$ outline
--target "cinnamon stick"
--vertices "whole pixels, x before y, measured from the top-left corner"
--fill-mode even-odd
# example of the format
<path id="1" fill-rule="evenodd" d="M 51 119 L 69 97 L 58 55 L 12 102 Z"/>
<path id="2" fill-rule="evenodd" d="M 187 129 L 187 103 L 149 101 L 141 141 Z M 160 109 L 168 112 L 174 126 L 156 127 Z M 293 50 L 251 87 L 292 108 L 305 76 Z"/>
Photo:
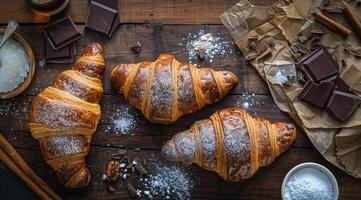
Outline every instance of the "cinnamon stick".
<path id="1" fill-rule="evenodd" d="M 361 23 L 357 16 L 356 15 L 352 10 L 350 6 L 344 1 L 343 0 L 344 8 L 343 12 L 350 23 L 352 27 L 353 27 L 356 32 L 356 34 L 361 40 Z"/>
<path id="2" fill-rule="evenodd" d="M 328 17 L 324 15 L 321 11 L 317 11 L 315 14 L 317 20 L 329 28 L 344 36 L 347 36 L 351 34 L 352 32 L 352 31 Z"/>
<path id="3" fill-rule="evenodd" d="M 8 167 L 12 169 L 17 175 L 27 183 L 31 189 L 35 192 L 41 197 L 42 193 L 38 193 L 37 191 L 40 190 L 48 196 L 47 200 L 48 199 L 61 200 L 61 198 L 38 176 L 15 150 L 2 134 L 0 134 L 0 149 L 2 153 L 1 159 L 6 160 L 10 159 L 10 163 L 9 161 L 5 162 L 5 164 L 7 163 Z M 34 185 L 37 187 L 34 189 L 31 187 L 35 187 L 29 185 Z M 19 172 L 16 172 L 13 170 L 17 170 Z"/>
<path id="4" fill-rule="evenodd" d="M 42 190 L 25 174 L 11 159 L 0 147 L 0 158 L 12 171 L 28 185 L 40 198 L 45 200 L 52 199 L 49 195 Z"/>

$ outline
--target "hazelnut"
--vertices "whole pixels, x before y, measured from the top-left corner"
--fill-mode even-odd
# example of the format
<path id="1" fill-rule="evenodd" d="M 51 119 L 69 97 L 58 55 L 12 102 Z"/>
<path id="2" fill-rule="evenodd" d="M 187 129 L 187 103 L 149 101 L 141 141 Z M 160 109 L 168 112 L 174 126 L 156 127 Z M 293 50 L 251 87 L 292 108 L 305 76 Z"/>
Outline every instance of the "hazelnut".
<path id="1" fill-rule="evenodd" d="M 109 182 L 113 182 L 117 181 L 120 175 L 120 162 L 116 160 L 111 160 L 107 165 L 106 174 L 108 183 Z"/>

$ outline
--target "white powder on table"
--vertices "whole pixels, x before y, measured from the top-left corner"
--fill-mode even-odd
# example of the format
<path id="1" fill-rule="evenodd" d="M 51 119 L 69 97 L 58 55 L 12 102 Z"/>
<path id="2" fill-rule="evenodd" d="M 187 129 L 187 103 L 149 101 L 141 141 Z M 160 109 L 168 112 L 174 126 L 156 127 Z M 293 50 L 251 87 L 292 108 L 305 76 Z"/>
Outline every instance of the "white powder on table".
<path id="1" fill-rule="evenodd" d="M 150 169 L 151 169 L 149 177 L 140 179 L 142 184 L 143 184 L 144 188 L 143 192 L 145 196 L 151 199 L 154 197 L 159 197 L 162 199 L 170 199 L 185 200 L 189 199 L 194 185 L 194 183 L 188 171 L 185 167 L 178 163 L 170 163 L 165 161 L 161 161 L 153 164 Z"/>
<path id="2" fill-rule="evenodd" d="M 287 200 L 333 200 L 333 187 L 331 182 L 327 176 L 319 170 L 311 168 L 304 168 L 299 170 L 291 176 L 287 183 L 286 183 L 284 199 Z"/>
<path id="3" fill-rule="evenodd" d="M 12 39 L 9 39 L 0 50 L 0 93 L 6 93 L 12 91 L 18 87 L 27 78 L 29 70 L 29 59 L 27 54 L 25 50 L 21 44 Z M 0 35 L 0 40 L 4 36 Z"/>
<path id="4" fill-rule="evenodd" d="M 108 126 L 105 131 L 108 133 L 109 132 L 115 133 L 117 135 L 121 135 L 132 134 L 134 130 L 136 127 L 137 122 L 136 117 L 129 112 L 129 107 L 126 107 L 122 112 L 121 109 L 117 109 L 115 112 L 115 113 L 111 118 L 111 120 L 114 125 L 113 130 L 111 126 Z"/>
<path id="5" fill-rule="evenodd" d="M 201 29 L 198 34 L 196 34 L 188 33 L 188 34 L 187 38 L 183 38 L 184 41 L 185 39 L 185 44 L 181 43 L 178 45 L 182 46 L 185 45 L 187 52 L 188 50 L 188 54 L 189 62 L 191 63 L 195 62 L 197 59 L 199 49 L 203 49 L 205 54 L 205 59 L 210 63 L 212 63 L 215 58 L 219 56 L 227 57 L 230 54 L 234 52 L 234 46 L 232 42 L 228 40 L 225 39 L 222 33 L 207 33 L 203 30 Z"/>

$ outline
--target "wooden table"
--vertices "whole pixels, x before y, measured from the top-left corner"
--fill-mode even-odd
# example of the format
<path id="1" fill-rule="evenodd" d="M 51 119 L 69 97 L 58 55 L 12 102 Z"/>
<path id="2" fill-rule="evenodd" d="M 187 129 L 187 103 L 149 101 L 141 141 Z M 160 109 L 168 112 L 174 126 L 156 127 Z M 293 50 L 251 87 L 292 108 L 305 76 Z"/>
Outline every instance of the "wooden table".
<path id="1" fill-rule="evenodd" d="M 16 19 L 21 25 L 20 31 L 30 42 L 36 54 L 38 61 L 36 75 L 31 85 L 24 94 L 10 100 L 0 101 L 0 132 L 7 137 L 17 150 L 38 174 L 44 179 L 65 199 L 131 199 L 123 183 L 114 193 L 107 192 L 101 178 L 104 166 L 109 159 L 111 154 L 122 148 L 128 148 L 128 152 L 133 156 L 144 158 L 151 156 L 159 157 L 159 151 L 162 145 L 176 133 L 187 128 L 196 120 L 206 118 L 217 109 L 228 107 L 238 107 L 249 98 L 264 103 L 249 107 L 254 115 L 267 118 L 273 121 L 292 121 L 287 115 L 279 110 L 274 103 L 267 87 L 261 78 L 239 53 L 234 45 L 234 52 L 227 57 L 217 56 L 212 63 L 200 63 L 219 70 L 224 69 L 232 71 L 238 76 L 240 83 L 233 91 L 220 102 L 206 108 L 199 112 L 182 118 L 174 124 L 166 126 L 151 124 L 144 119 L 139 111 L 130 107 L 121 96 L 110 89 L 108 73 L 115 64 L 157 59 L 159 53 L 176 51 L 180 49 L 179 45 L 188 34 L 197 34 L 202 28 L 206 32 L 221 33 L 227 40 L 231 39 L 217 17 L 228 8 L 235 4 L 239 0 L 180 0 L 174 1 L 156 0 L 129 0 L 119 1 L 123 25 L 121 25 L 111 39 L 98 33 L 87 30 L 84 37 L 77 42 L 77 55 L 79 56 L 83 46 L 94 41 L 99 42 L 104 46 L 107 68 L 104 82 L 105 92 L 101 102 L 102 110 L 102 118 L 97 131 L 93 137 L 91 151 L 87 157 L 87 161 L 93 178 L 90 186 L 86 189 L 74 191 L 64 189 L 57 181 L 54 173 L 42 159 L 37 142 L 30 135 L 28 127 L 28 118 L 29 106 L 34 96 L 51 83 L 59 72 L 70 68 L 70 64 L 50 64 L 41 67 L 39 63 L 44 56 L 43 39 L 41 31 L 43 25 L 47 24 L 47 19 L 36 15 L 26 6 L 23 0 L 12 0 L 11 3 L 0 1 L 0 22 L 3 27 L 10 18 Z M 282 155 L 271 165 L 262 169 L 250 180 L 238 183 L 229 183 L 225 182 L 215 174 L 202 169 L 196 166 L 191 167 L 196 182 L 191 195 L 191 199 L 280 199 L 280 189 L 283 178 L 290 169 L 299 163 L 308 162 L 320 163 L 330 169 L 336 177 L 340 188 L 340 199 L 361 199 L 361 181 L 349 176 L 326 161 L 312 145 L 305 134 L 299 128 L 297 140 L 290 149 Z M 31 192 L 25 184 L 0 162 L 0 193 L 1 199 L 37 199 L 36 195 Z M 123 112 L 128 108 L 131 114 L 135 116 L 137 124 L 131 135 L 117 135 L 110 131 L 106 131 L 107 127 L 114 126 L 111 119 L 117 109 Z M 73 0 L 62 16 L 69 15 L 74 19 L 79 29 L 83 30 L 88 6 L 87 0 Z M 129 49 L 129 45 L 139 40 L 143 45 L 143 50 L 139 55 L 132 53 Z M 176 55 L 177 59 L 184 62 L 188 61 L 187 51 Z M 243 94 L 255 94 L 250 97 Z M 141 147 L 139 152 L 134 150 Z"/>

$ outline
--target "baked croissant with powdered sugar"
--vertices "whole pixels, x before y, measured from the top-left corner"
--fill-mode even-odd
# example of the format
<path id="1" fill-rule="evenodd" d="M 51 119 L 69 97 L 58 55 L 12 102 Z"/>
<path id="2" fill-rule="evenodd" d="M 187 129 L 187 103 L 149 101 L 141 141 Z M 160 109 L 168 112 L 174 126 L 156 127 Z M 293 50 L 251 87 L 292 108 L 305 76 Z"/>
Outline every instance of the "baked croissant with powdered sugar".
<path id="1" fill-rule="evenodd" d="M 143 62 L 135 64 L 121 64 L 115 67 L 111 72 L 111 81 L 113 88 L 123 94 L 125 99 L 133 106 L 141 110 L 145 117 L 152 122 L 156 123 L 167 124 L 173 123 L 181 116 L 195 112 L 210 104 L 217 102 L 230 92 L 232 88 L 238 84 L 238 79 L 233 73 L 226 71 L 215 71 L 209 68 L 198 68 L 191 64 L 186 64 L 178 62 L 172 55 L 166 54 L 160 56 L 155 62 Z"/>
<path id="2" fill-rule="evenodd" d="M 187 130 L 177 134 L 163 146 L 161 152 L 163 157 L 170 161 L 177 161 L 185 163 L 196 163 L 202 168 L 216 172 L 227 181 L 238 181 L 249 178 L 254 175 L 259 168 L 268 165 L 274 161 L 276 157 L 289 148 L 296 138 L 296 130 L 294 125 L 281 122 L 275 123 L 271 123 L 265 119 L 253 118 L 244 110 L 237 108 L 229 108 L 217 111 L 208 119 L 197 121 Z"/>
<path id="3" fill-rule="evenodd" d="M 74 64 L 71 70 L 67 70 L 60 73 L 52 85 L 43 90 L 34 100 L 30 112 L 29 126 L 32 136 L 39 141 L 40 147 L 43 157 L 48 164 L 56 171 L 59 181 L 69 188 L 77 188 L 87 186 L 90 180 L 90 174 L 85 162 L 85 157 L 89 152 L 92 135 L 96 130 L 100 117 L 101 112 L 100 105 L 98 104 L 103 93 L 102 81 L 105 65 L 102 47 L 96 43 L 91 43 L 84 48 L 83 54 Z"/>

